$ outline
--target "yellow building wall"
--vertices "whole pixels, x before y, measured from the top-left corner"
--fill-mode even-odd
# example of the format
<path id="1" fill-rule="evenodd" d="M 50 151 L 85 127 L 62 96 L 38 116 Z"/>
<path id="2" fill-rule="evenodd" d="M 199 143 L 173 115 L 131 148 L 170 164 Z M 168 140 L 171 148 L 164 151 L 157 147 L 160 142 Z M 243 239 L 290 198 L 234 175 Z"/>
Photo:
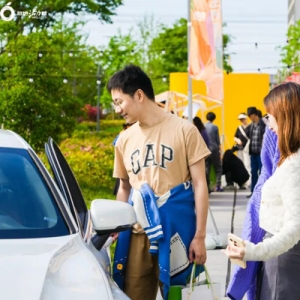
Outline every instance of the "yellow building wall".
<path id="1" fill-rule="evenodd" d="M 270 77 L 269 74 L 256 74 L 232 73 L 228 74 L 224 73 L 224 124 L 225 144 L 224 142 L 225 149 L 231 148 L 234 144 L 233 138 L 236 130 L 240 123 L 237 119 L 238 115 L 243 112 L 247 113 L 247 107 L 253 106 L 262 111 L 263 116 L 265 113 L 263 102 L 263 98 L 268 94 L 269 90 Z M 170 73 L 170 91 L 173 91 L 187 95 L 188 87 L 188 80 L 187 73 Z M 214 122 L 219 128 L 220 135 L 222 135 L 222 105 L 219 106 L 204 112 L 197 112 L 202 121 L 206 122 L 205 114 L 209 111 L 213 111 L 216 115 L 216 119 Z M 197 81 L 193 80 L 192 83 L 193 88 L 192 91 L 193 95 L 196 94 L 206 95 L 206 87 L 204 81 Z M 215 105 L 211 102 L 206 102 L 208 107 Z M 251 122 L 248 118 L 249 123 Z"/>

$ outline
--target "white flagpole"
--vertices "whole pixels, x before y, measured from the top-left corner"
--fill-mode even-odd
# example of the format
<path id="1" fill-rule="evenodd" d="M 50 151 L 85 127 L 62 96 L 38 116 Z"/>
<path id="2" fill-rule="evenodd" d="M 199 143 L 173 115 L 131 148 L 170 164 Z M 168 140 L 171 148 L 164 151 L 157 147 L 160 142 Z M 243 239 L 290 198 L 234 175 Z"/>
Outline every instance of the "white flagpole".
<path id="1" fill-rule="evenodd" d="M 224 72 L 223 75 L 223 91 L 222 108 L 222 142 L 221 147 L 222 155 L 224 154 L 225 150 L 225 111 L 224 94 Z M 223 19 L 222 0 L 220 0 L 220 4 L 221 18 L 220 23 L 221 21 L 221 34 L 223 38 L 223 29 L 222 25 Z M 223 41 L 222 39 L 222 43 L 220 51 L 221 51 L 222 71 L 223 69 Z"/>
<path id="2" fill-rule="evenodd" d="M 191 123 L 193 119 L 193 115 L 192 96 L 192 79 L 189 74 L 190 58 L 189 53 L 190 49 L 191 23 L 191 5 L 190 0 L 187 0 L 188 4 L 188 16 L 187 27 L 188 33 L 187 31 L 188 39 L 187 45 L 188 49 L 188 52 L 187 50 L 188 56 L 187 60 L 188 64 L 188 118 Z"/>

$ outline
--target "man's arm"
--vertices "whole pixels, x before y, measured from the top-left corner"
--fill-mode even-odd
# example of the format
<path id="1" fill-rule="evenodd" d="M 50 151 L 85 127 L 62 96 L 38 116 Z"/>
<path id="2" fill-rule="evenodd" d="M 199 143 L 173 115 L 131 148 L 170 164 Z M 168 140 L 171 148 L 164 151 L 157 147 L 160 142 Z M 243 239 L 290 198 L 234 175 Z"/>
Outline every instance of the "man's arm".
<path id="1" fill-rule="evenodd" d="M 129 179 L 122 179 L 121 177 L 120 182 L 120 184 L 116 198 L 119 201 L 127 202 L 130 194 L 131 186 L 129 182 Z"/>
<path id="2" fill-rule="evenodd" d="M 206 260 L 206 251 L 205 242 L 206 232 L 206 228 L 208 209 L 208 192 L 205 171 L 205 160 L 204 158 L 190 166 L 190 172 L 194 188 L 195 197 L 196 219 L 196 230 L 194 238 L 190 245 L 189 254 L 189 258 L 191 262 L 195 260 L 197 264 L 204 264 Z"/>
<path id="3" fill-rule="evenodd" d="M 121 179 L 120 177 L 120 183 L 116 198 L 116 200 L 128 203 L 128 199 L 130 194 L 131 186 L 129 182 L 129 179 Z M 111 234 L 111 236 L 113 239 L 113 241 L 116 241 L 118 239 L 119 233 L 115 233 Z"/>

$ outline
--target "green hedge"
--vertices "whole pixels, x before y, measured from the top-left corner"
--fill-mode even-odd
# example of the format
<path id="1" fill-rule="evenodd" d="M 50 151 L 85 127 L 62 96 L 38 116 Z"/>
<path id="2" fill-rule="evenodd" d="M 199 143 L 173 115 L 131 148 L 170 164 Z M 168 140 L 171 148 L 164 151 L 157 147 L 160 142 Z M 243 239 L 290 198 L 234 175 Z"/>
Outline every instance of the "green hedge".
<path id="1" fill-rule="evenodd" d="M 124 120 L 100 120 L 99 125 L 100 130 L 99 132 L 107 131 L 107 130 L 111 132 L 112 131 L 119 132 L 122 128 L 122 124 L 125 123 Z M 96 131 L 97 127 L 95 122 L 91 122 L 85 121 L 87 122 L 83 122 L 77 125 L 76 131 L 86 131 L 84 132 L 91 131 Z"/>
<path id="2" fill-rule="evenodd" d="M 115 197 L 112 193 L 115 182 L 115 180 L 112 176 L 113 171 L 114 153 L 113 141 L 116 136 L 122 129 L 123 120 L 103 120 L 99 132 L 94 131 L 96 123 L 92 122 L 84 122 L 78 125 L 78 126 L 71 138 L 65 139 L 59 146 L 62 152 L 74 173 L 82 190 L 83 194 L 88 206 L 93 199 L 115 199 Z M 40 155 L 46 164 L 46 159 L 44 154 Z"/>

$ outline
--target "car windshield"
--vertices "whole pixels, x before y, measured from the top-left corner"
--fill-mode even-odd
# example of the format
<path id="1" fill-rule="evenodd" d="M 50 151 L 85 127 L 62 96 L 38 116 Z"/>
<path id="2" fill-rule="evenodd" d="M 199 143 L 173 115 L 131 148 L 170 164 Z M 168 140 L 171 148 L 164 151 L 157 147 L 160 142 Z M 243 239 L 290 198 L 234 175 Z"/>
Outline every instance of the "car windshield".
<path id="1" fill-rule="evenodd" d="M 36 238 L 60 236 L 69 234 L 67 226 L 47 185 L 27 150 L 23 149 L 7 148 L 0 148 L 0 239 L 32 238 Z"/>

